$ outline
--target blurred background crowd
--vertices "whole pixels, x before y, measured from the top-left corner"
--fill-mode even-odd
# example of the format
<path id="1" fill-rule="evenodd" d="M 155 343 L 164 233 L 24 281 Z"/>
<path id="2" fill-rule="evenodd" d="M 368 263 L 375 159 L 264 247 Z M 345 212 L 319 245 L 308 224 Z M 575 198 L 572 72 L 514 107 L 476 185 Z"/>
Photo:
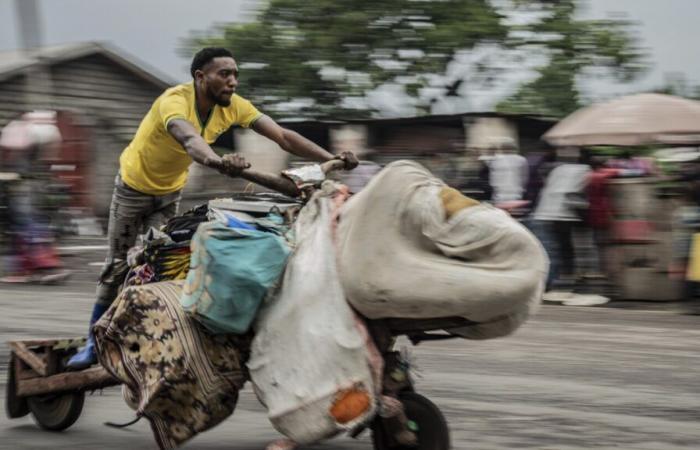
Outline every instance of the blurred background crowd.
<path id="1" fill-rule="evenodd" d="M 680 22 L 700 6 L 675 0 L 686 8 L 661 7 L 658 2 L 620 1 L 613 7 L 598 0 L 441 0 L 206 1 L 195 7 L 170 1 L 138 2 L 55 2 L 36 0 L 0 0 L 0 13 L 8 23 L 0 37 L 0 235 L 3 259 L 0 269 L 5 282 L 57 282 L 69 275 L 56 250 L 57 242 L 72 236 L 102 236 L 118 158 L 154 99 L 167 87 L 188 80 L 184 67 L 197 49 L 211 44 L 231 48 L 241 69 L 239 93 L 283 124 L 333 152 L 354 150 L 364 162 L 342 180 L 358 189 L 384 164 L 402 157 L 417 160 L 464 194 L 492 203 L 517 218 L 540 238 L 552 261 L 547 300 L 598 303 L 614 298 L 664 301 L 694 298 L 700 271 L 700 169 L 700 87 L 694 83 L 694 61 L 681 52 L 683 36 L 666 33 L 668 43 L 652 40 L 662 25 L 653 18 L 676 13 Z M 230 129 L 218 139 L 216 151 L 241 153 L 259 170 L 277 171 L 299 163 L 246 129 Z M 182 208 L 247 187 L 245 183 L 211 176 L 193 166 Z M 118 11 L 131 11 L 134 20 L 121 21 Z M 667 30 L 690 30 L 670 23 Z"/>

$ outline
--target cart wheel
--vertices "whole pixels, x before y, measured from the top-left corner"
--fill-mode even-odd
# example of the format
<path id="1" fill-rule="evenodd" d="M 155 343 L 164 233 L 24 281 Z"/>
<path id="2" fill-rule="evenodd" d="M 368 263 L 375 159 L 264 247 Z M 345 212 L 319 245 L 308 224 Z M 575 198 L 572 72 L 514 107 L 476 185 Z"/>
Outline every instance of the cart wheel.
<path id="1" fill-rule="evenodd" d="M 82 411 L 84 402 L 84 391 L 71 392 L 28 397 L 27 403 L 35 421 L 41 428 L 52 431 L 61 431 L 66 429 L 75 423 L 79 417 Z"/>
<path id="2" fill-rule="evenodd" d="M 393 445 L 393 441 L 388 435 L 379 417 L 374 421 L 372 427 L 372 439 L 375 450 L 449 450 L 450 446 L 449 431 L 447 423 L 439 408 L 427 398 L 414 392 L 403 392 L 398 396 L 404 406 L 405 414 L 415 427 L 415 431 L 419 440 L 417 446 L 407 446 Z"/>
<path id="3" fill-rule="evenodd" d="M 16 359 L 13 353 L 11 354 L 7 370 L 6 395 L 5 400 L 6 412 L 7 416 L 11 419 L 23 417 L 29 414 L 29 410 L 26 399 L 16 395 L 16 386 L 15 371 Z"/>

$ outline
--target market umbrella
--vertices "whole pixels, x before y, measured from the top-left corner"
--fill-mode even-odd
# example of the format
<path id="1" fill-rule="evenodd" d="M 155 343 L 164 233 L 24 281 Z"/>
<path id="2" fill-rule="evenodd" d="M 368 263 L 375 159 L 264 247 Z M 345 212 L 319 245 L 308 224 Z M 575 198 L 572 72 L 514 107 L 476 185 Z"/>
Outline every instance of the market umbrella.
<path id="1" fill-rule="evenodd" d="M 628 146 L 656 144 L 682 144 L 689 145 L 700 144 L 700 102 L 679 97 L 659 94 L 636 94 L 583 108 L 570 115 L 549 130 L 543 137 L 550 144 L 556 146 L 579 146 L 612 145 Z"/>

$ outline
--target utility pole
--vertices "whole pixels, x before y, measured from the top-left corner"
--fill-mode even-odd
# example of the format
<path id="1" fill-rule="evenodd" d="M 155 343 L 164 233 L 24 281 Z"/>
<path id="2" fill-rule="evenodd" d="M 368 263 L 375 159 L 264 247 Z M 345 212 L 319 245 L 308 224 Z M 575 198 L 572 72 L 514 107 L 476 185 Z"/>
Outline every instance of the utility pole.
<path id="1" fill-rule="evenodd" d="M 37 0 L 15 0 L 15 6 L 19 24 L 20 44 L 22 50 L 25 51 L 37 50 L 41 47 L 43 39 L 39 13 L 39 8 Z"/>
<path id="2" fill-rule="evenodd" d="M 38 64 L 34 65 L 25 75 L 25 106 L 27 110 L 38 109 L 53 109 L 53 94 L 50 68 L 44 61 L 41 53 L 43 42 L 43 31 L 40 11 L 39 0 L 15 0 L 15 6 L 19 27 L 19 38 L 20 48 L 26 57 L 37 60 Z"/>

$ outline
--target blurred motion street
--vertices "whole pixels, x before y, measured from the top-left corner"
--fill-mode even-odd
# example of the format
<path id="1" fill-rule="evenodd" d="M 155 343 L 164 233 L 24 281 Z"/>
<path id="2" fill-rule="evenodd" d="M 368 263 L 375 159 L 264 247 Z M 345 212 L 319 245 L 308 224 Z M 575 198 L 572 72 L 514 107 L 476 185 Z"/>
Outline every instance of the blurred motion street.
<path id="1" fill-rule="evenodd" d="M 547 305 L 512 337 L 487 341 L 456 340 L 422 344 L 410 350 L 417 370 L 417 391 L 431 398 L 443 411 L 450 426 L 454 450 L 536 449 L 540 450 L 611 449 L 660 450 L 695 449 L 700 438 L 700 388 L 697 382 L 700 372 L 700 309 L 687 304 L 630 303 L 614 302 L 606 307 L 586 308 Z M 85 332 L 85 318 L 92 306 L 94 283 L 99 267 L 88 264 L 102 260 L 103 250 L 67 250 L 65 259 L 76 275 L 64 286 L 0 286 L 0 354 L 3 397 L 9 340 L 41 337 L 82 336 Z M 123 402 L 119 388 L 110 388 L 86 397 L 85 408 L 79 422 L 63 433 L 42 432 L 29 417 L 11 421 L 0 417 L 0 448 L 9 450 L 30 449 L 156 449 L 146 420 L 121 431 L 106 427 L 103 422 L 128 422 L 134 414 Z M 259 450 L 277 436 L 248 385 L 233 416 L 210 432 L 201 434 L 183 449 L 211 449 Z M 357 441 L 344 437 L 306 448 L 325 449 L 372 449 L 367 432 Z M 100 240 L 77 240 L 64 247 L 104 245 Z"/>
<path id="2" fill-rule="evenodd" d="M 451 447 L 456 450 L 675 450 L 700 448 L 700 63 L 691 44 L 699 39 L 700 2 L 688 0 L 207 0 L 192 2 L 166 0 L 0 0 L 0 397 L 8 412 L 0 418 L 0 450 L 109 449 L 294 450 L 296 442 L 318 442 L 300 449 L 448 450 L 440 410 L 449 424 Z M 372 426 L 357 437 L 325 438 L 364 423 Z M 83 392 L 88 392 L 81 416 L 75 420 Z"/>

